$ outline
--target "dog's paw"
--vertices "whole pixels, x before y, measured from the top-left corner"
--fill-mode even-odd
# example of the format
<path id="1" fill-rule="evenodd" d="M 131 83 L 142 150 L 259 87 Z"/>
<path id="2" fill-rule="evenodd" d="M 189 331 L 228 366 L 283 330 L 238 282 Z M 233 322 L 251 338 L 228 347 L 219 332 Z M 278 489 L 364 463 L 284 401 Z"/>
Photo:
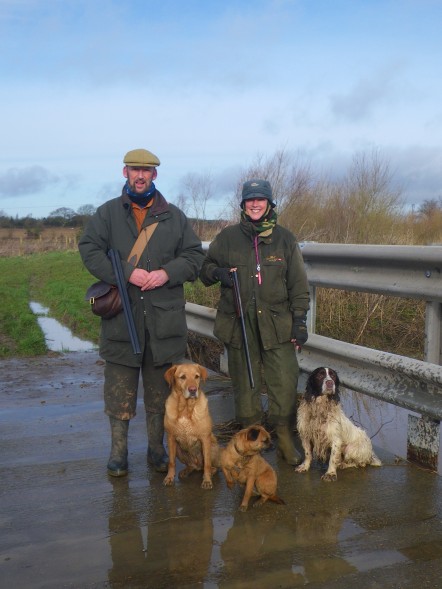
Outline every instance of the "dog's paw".
<path id="1" fill-rule="evenodd" d="M 309 467 L 304 464 L 306 463 L 302 463 L 293 470 L 298 473 L 303 473 L 308 471 L 309 469 Z"/>
<path id="2" fill-rule="evenodd" d="M 187 467 L 183 469 L 178 473 L 178 476 L 180 480 L 188 477 L 188 475 L 194 470 Z"/>
<path id="3" fill-rule="evenodd" d="M 246 512 L 248 507 L 247 505 L 243 505 L 241 504 L 239 508 L 239 511 L 244 512 Z"/>
<path id="4" fill-rule="evenodd" d="M 168 476 L 166 476 L 163 481 L 163 485 L 166 486 L 173 486 L 174 484 L 174 477 Z"/>
<path id="5" fill-rule="evenodd" d="M 320 478 L 323 480 L 327 482 L 333 482 L 337 480 L 337 474 L 332 472 L 332 473 L 327 472 Z"/>
<path id="6" fill-rule="evenodd" d="M 206 480 L 204 479 L 201 485 L 201 488 L 206 489 L 212 489 L 213 487 L 212 481 L 210 480 Z"/>
<path id="7" fill-rule="evenodd" d="M 263 499 L 262 497 L 260 498 L 254 502 L 253 507 L 253 508 L 260 507 L 266 502 L 266 499 Z"/>

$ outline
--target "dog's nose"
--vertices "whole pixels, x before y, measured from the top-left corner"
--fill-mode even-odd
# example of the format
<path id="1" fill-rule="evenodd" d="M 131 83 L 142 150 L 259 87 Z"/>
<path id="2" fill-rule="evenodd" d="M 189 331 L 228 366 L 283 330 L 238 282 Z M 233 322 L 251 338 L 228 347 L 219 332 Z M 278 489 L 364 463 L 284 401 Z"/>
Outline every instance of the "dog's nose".
<path id="1" fill-rule="evenodd" d="M 192 397 L 196 397 L 197 395 L 197 387 L 189 387 L 188 390 L 190 396 Z"/>
<path id="2" fill-rule="evenodd" d="M 325 384 L 328 389 L 332 389 L 334 386 L 334 381 L 331 379 L 326 379 L 325 382 Z"/>

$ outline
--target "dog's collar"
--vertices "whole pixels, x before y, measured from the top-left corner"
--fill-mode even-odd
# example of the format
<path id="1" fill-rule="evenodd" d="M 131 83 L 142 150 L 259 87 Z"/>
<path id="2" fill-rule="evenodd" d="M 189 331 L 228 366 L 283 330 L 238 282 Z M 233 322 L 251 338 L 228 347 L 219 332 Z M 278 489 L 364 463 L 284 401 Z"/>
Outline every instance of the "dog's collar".
<path id="1" fill-rule="evenodd" d="M 235 442 L 234 441 L 234 445 L 233 443 L 236 452 L 241 456 L 243 456 L 243 454 L 238 448 Z"/>
<path id="2" fill-rule="evenodd" d="M 250 453 L 245 452 L 241 452 L 238 448 L 236 444 L 236 442 L 233 443 L 235 450 L 241 457 L 246 458 L 250 458 L 254 455 L 258 453 L 254 451 Z"/>

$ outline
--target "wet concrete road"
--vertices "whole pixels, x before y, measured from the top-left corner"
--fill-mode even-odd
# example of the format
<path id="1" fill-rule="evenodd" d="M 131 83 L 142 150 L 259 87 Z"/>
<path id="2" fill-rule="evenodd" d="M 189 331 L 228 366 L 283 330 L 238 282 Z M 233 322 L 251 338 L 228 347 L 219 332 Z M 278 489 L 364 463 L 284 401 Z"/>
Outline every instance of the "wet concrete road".
<path id="1" fill-rule="evenodd" d="M 229 491 L 221 473 L 215 475 L 213 491 L 201 490 L 199 473 L 169 489 L 162 485 L 163 476 L 146 467 L 146 434 L 142 405 L 130 428 L 130 476 L 114 480 L 105 475 L 109 448 L 109 428 L 103 412 L 101 393 L 103 367 L 95 352 L 77 352 L 60 356 L 0 362 L 0 435 L 2 474 L 0 482 L 0 585 L 1 589 L 122 588 L 221 588 L 225 589 L 302 587 L 340 589 L 430 588 L 441 587 L 442 565 L 442 478 L 380 452 L 384 467 L 339 472 L 337 483 L 321 482 L 319 466 L 304 475 L 296 474 L 271 451 L 264 455 L 278 471 L 280 493 L 287 505 L 268 504 L 241 514 L 238 510 L 242 490 Z M 227 381 L 213 380 L 206 386 L 215 423 L 220 423 L 232 418 L 232 400 Z"/>

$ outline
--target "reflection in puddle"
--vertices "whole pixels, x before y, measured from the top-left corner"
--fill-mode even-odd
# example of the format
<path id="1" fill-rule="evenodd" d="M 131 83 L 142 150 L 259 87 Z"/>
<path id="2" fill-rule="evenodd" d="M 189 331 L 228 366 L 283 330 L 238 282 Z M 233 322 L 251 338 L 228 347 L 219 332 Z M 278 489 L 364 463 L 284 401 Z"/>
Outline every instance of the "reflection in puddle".
<path id="1" fill-rule="evenodd" d="M 408 415 L 420 417 L 418 413 L 399 407 L 387 402 L 364 395 L 345 390 L 341 398 L 342 404 L 345 412 L 355 424 L 364 428 L 371 439 L 374 446 L 385 450 L 403 459 L 407 459 Z M 442 474 L 442 452 L 439 457 L 438 473 Z M 439 434 L 439 447 L 442 447 L 442 430 Z"/>
<path id="2" fill-rule="evenodd" d="M 343 394 L 341 399 L 343 406 L 345 412 L 355 424 L 364 428 L 372 439 L 373 444 L 403 458 L 406 457 L 407 439 L 407 430 L 408 414 L 412 412 L 381 400 L 374 399 L 365 395 L 354 393 L 347 390 L 348 394 Z"/>
<path id="3" fill-rule="evenodd" d="M 408 415 L 419 415 L 413 412 L 386 402 L 364 395 L 345 390 L 341 398 L 342 404 L 345 412 L 355 424 L 362 427 L 367 433 L 372 440 L 374 447 L 381 448 L 403 459 L 407 458 L 407 439 Z"/>
<path id="4" fill-rule="evenodd" d="M 30 307 L 33 313 L 37 316 L 37 320 L 45 336 L 46 344 L 49 350 L 63 352 L 72 351 L 91 351 L 97 348 L 93 343 L 81 339 L 73 335 L 71 331 L 53 318 L 48 317 L 49 309 L 36 302 L 30 302 Z"/>

